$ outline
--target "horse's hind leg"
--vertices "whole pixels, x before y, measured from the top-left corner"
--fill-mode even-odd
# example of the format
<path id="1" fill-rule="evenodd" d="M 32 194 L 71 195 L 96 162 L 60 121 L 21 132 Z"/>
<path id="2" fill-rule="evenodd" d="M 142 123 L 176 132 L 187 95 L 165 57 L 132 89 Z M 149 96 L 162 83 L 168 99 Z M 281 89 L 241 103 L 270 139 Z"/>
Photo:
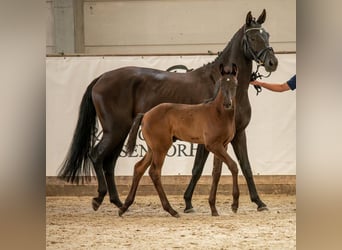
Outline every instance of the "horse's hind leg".
<path id="1" fill-rule="evenodd" d="M 102 165 L 102 160 L 98 157 L 101 153 L 103 141 L 102 143 L 103 138 L 101 140 L 92 151 L 89 156 L 93 163 L 98 183 L 98 196 L 93 198 L 92 201 L 92 206 L 95 211 L 97 211 L 99 207 L 102 203 L 105 196 L 107 192 L 107 187 Z"/>
<path id="2" fill-rule="evenodd" d="M 161 169 L 166 155 L 166 151 L 165 153 L 158 153 L 154 152 L 153 154 L 153 158 L 151 166 L 149 172 L 149 174 L 152 180 L 157 191 L 163 207 L 165 211 L 169 213 L 174 217 L 179 217 L 179 216 L 178 212 L 173 209 L 170 204 L 168 200 L 164 190 L 162 186 L 161 179 Z"/>
<path id="3" fill-rule="evenodd" d="M 113 136 L 109 133 L 104 132 L 101 140 L 91 153 L 90 156 L 93 162 L 95 170 L 98 180 L 98 197 L 94 197 L 92 203 L 93 209 L 96 211 L 102 203 L 105 196 L 107 192 L 107 187 L 110 194 L 110 199 L 116 202 L 115 204 L 120 208 L 122 204 L 119 199 L 118 195 L 114 181 L 114 174 L 113 156 L 114 156 L 113 152 L 115 149 L 115 142 L 117 142 Z"/>
<path id="4" fill-rule="evenodd" d="M 103 168 L 105 175 L 108 190 L 110 198 L 110 202 L 116 205 L 116 206 L 120 208 L 122 206 L 122 202 L 120 201 L 118 193 L 115 182 L 114 170 L 115 168 L 116 162 L 119 156 L 125 141 L 124 138 L 115 148 L 113 153 L 104 160 Z"/>
<path id="5" fill-rule="evenodd" d="M 214 157 L 214 164 L 212 172 L 212 182 L 209 199 L 209 203 L 211 210 L 212 216 L 217 216 L 219 215 L 216 208 L 216 197 L 218 184 L 221 176 L 222 166 L 222 161 L 220 160 L 216 157 Z"/>
<path id="6" fill-rule="evenodd" d="M 134 173 L 132 181 L 132 185 L 130 189 L 129 193 L 122 207 L 119 208 L 119 216 L 126 212 L 133 202 L 135 198 L 136 192 L 141 178 L 150 164 L 151 164 L 152 156 L 152 152 L 149 150 L 146 154 L 140 161 L 136 163 L 134 169 Z"/>
<path id="7" fill-rule="evenodd" d="M 185 207 L 184 211 L 185 213 L 194 212 L 193 208 L 191 200 L 192 200 L 193 193 L 196 185 L 202 174 L 205 163 L 208 157 L 209 152 L 205 147 L 204 145 L 200 144 L 199 144 L 197 148 L 195 160 L 192 171 L 192 175 L 191 180 L 184 194 L 184 198 L 186 207 Z"/>

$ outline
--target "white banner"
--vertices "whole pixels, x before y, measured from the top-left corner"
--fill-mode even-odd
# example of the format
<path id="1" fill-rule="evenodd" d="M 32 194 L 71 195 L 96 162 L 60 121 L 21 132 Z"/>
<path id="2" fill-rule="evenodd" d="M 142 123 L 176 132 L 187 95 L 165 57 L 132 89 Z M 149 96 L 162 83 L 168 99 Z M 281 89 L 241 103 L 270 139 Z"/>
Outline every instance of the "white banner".
<path id="1" fill-rule="evenodd" d="M 56 176 L 59 167 L 65 157 L 71 141 L 78 117 L 78 111 L 81 100 L 86 88 L 94 78 L 107 71 L 126 66 L 137 66 L 161 69 L 165 70 L 171 66 L 181 64 L 191 68 L 196 68 L 214 60 L 216 56 L 158 56 L 139 57 L 118 56 L 114 57 L 47 57 L 46 62 L 46 120 L 46 176 Z M 296 174 L 296 91 L 277 93 L 264 89 L 257 97 L 252 85 L 249 90 L 249 95 L 252 107 L 252 119 L 246 130 L 247 134 L 248 152 L 251 165 L 254 174 L 267 175 L 289 175 Z M 185 142 L 177 141 L 170 149 L 163 168 L 163 175 L 191 175 L 197 145 Z M 146 145 L 140 133 L 136 149 L 132 157 L 128 157 L 124 149 L 119 157 L 115 171 L 117 176 L 132 175 L 134 164 L 146 153 Z M 278 70 L 264 81 L 284 83 L 296 72 L 296 54 L 282 55 L 277 55 L 279 62 Z M 211 153 L 204 169 L 203 175 L 211 175 L 213 158 Z M 230 144 L 227 152 L 236 160 Z M 230 174 L 228 167 L 223 167 L 223 174 Z"/>

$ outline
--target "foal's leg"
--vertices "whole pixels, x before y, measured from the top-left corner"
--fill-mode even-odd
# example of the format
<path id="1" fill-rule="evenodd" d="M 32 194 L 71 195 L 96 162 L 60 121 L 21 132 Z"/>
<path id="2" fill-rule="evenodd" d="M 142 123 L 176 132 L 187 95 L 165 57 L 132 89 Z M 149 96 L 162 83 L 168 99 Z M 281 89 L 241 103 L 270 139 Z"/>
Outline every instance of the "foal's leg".
<path id="1" fill-rule="evenodd" d="M 222 166 L 222 161 L 220 160 L 215 156 L 214 159 L 214 164 L 212 172 L 212 182 L 209 199 L 209 203 L 211 210 L 212 216 L 217 216 L 219 215 L 216 208 L 216 197 L 218 184 L 221 176 Z"/>
<path id="2" fill-rule="evenodd" d="M 175 217 L 179 217 L 179 216 L 178 212 L 173 209 L 170 204 L 163 189 L 161 181 L 161 169 L 167 152 L 163 153 L 158 152 L 158 153 L 154 152 L 153 157 L 152 163 L 149 172 L 149 174 L 159 195 L 163 208 L 173 216 Z"/>
<path id="3" fill-rule="evenodd" d="M 236 212 L 238 208 L 239 202 L 239 198 L 238 177 L 238 170 L 236 162 L 229 156 L 224 146 L 220 144 L 216 144 L 214 145 L 208 145 L 207 148 L 212 152 L 227 165 L 232 174 L 233 182 L 233 202 L 231 207 L 234 213 L 235 212 Z"/>
<path id="4" fill-rule="evenodd" d="M 199 144 L 197 148 L 195 160 L 192 171 L 192 175 L 191 180 L 184 194 L 184 198 L 186 207 L 185 207 L 184 211 L 185 213 L 194 212 L 191 200 L 192 200 L 193 193 L 196 185 L 202 174 L 205 163 L 208 157 L 209 152 L 205 147 L 203 144 Z"/>
<path id="5" fill-rule="evenodd" d="M 257 210 L 259 211 L 268 210 L 267 205 L 261 201 L 257 192 L 253 177 L 253 176 L 250 164 L 248 157 L 247 150 L 246 136 L 245 131 L 239 132 L 241 133 L 236 134 L 232 142 L 231 142 L 233 146 L 234 151 L 239 161 L 241 169 L 246 180 L 248 187 L 251 200 L 251 201 L 256 203 L 258 207 Z"/>
<path id="6" fill-rule="evenodd" d="M 150 164 L 151 164 L 152 157 L 152 153 L 149 149 L 148 151 L 144 157 L 138 162 L 136 164 L 134 168 L 134 173 L 132 181 L 132 185 L 128 195 L 123 206 L 119 208 L 119 216 L 120 216 L 127 211 L 127 210 L 133 202 L 136 194 L 137 188 L 139 184 L 141 178 Z"/>

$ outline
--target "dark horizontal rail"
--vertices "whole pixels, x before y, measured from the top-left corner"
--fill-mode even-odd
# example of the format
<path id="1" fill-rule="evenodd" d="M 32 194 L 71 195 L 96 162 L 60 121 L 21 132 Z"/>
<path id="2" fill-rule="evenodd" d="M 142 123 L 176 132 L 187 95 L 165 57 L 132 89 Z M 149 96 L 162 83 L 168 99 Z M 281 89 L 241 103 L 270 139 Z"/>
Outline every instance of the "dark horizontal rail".
<path id="1" fill-rule="evenodd" d="M 141 57 L 148 56 L 190 56 L 209 55 L 217 55 L 217 53 L 149 53 L 143 54 L 145 53 L 129 54 L 66 54 L 58 53 L 56 54 L 47 54 L 46 57 L 102 57 L 121 56 L 143 56 Z M 296 51 L 276 51 L 275 54 L 296 54 Z"/>

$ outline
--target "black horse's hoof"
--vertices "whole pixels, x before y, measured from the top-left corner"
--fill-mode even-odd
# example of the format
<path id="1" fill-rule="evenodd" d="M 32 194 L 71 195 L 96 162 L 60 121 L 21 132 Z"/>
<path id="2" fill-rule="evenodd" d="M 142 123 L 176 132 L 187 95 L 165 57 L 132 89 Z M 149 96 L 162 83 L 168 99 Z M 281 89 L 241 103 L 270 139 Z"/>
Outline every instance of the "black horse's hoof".
<path id="1" fill-rule="evenodd" d="M 195 213 L 195 212 L 194 208 L 190 207 L 192 208 L 188 208 L 184 209 L 184 213 Z"/>
<path id="2" fill-rule="evenodd" d="M 119 208 L 123 206 L 123 204 L 120 200 L 110 199 L 110 202 Z"/>
<path id="3" fill-rule="evenodd" d="M 94 211 L 97 211 L 101 204 L 102 203 L 99 203 L 94 197 L 92 200 L 92 207 Z"/>

